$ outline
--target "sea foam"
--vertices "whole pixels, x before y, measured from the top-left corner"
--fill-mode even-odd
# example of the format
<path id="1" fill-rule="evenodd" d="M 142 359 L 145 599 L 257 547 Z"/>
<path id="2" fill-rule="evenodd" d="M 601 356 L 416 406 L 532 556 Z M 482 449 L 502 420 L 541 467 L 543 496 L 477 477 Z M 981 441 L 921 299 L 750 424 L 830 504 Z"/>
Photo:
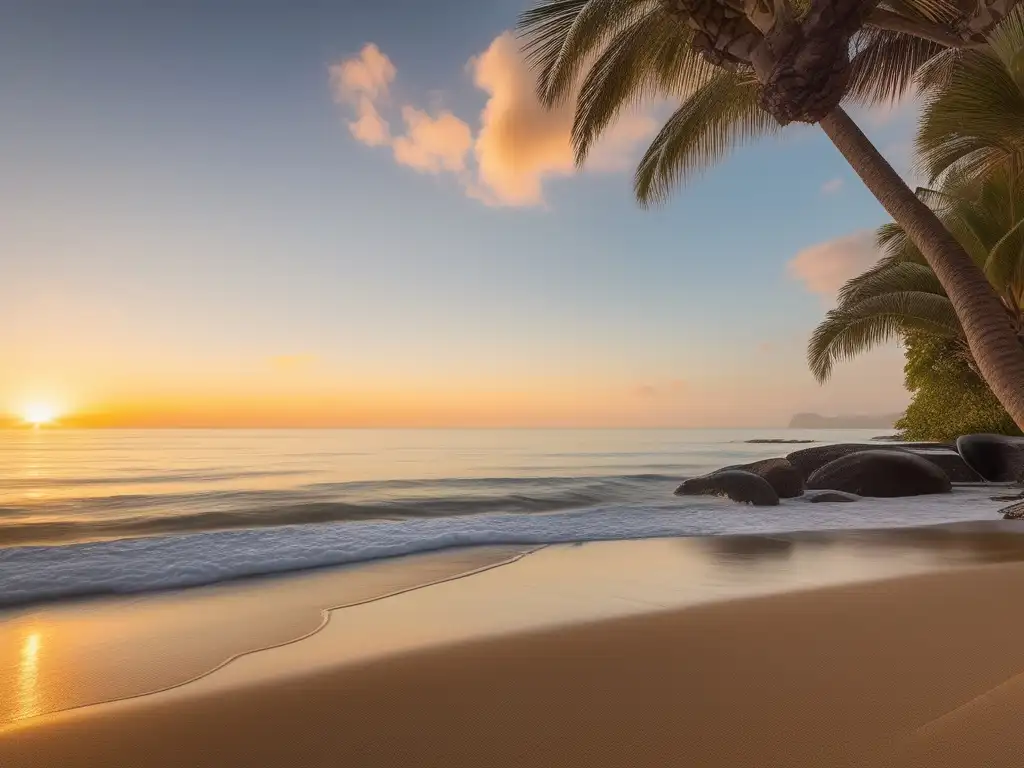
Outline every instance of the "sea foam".
<path id="1" fill-rule="evenodd" d="M 992 487 L 957 487 L 951 495 L 893 499 L 867 499 L 851 504 L 810 504 L 800 499 L 786 500 L 778 507 L 754 508 L 714 498 L 670 498 L 659 504 L 615 504 L 547 514 L 486 514 L 384 521 L 336 522 L 136 538 L 52 546 L 29 546 L 0 549 L 0 605 L 8 606 L 44 600 L 105 594 L 123 594 L 198 586 L 242 577 L 280 573 L 467 546 L 492 545 L 527 545 L 621 539 L 812 530 L 896 527 L 997 519 L 996 512 L 1007 503 L 992 500 Z"/>

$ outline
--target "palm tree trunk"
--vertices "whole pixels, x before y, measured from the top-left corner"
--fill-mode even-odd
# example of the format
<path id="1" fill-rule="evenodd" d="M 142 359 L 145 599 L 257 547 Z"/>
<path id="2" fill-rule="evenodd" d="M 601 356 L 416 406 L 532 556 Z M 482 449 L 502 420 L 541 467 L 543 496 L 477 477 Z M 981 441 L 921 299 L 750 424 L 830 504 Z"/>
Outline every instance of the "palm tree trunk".
<path id="1" fill-rule="evenodd" d="M 925 257 L 946 292 L 963 327 L 968 344 L 981 374 L 1015 423 L 1024 430 L 1024 350 L 992 286 L 956 240 L 945 228 L 932 210 L 919 199 L 845 112 L 837 107 L 818 123 L 883 207 L 903 229 Z"/>

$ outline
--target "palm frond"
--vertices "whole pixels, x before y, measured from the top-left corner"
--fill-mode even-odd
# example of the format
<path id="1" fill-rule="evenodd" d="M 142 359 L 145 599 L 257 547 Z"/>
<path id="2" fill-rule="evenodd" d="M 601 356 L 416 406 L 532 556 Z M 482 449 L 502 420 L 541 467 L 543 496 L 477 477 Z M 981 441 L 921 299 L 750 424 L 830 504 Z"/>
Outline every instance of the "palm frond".
<path id="1" fill-rule="evenodd" d="M 879 265 L 847 281 L 838 292 L 837 303 L 840 308 L 850 306 L 875 296 L 889 293 L 910 292 L 926 293 L 945 296 L 945 292 L 934 272 L 926 265 L 910 262 L 887 263 L 884 259 Z"/>
<path id="2" fill-rule="evenodd" d="M 544 0 L 521 15 L 518 24 L 519 33 L 526 41 L 523 47 L 527 60 L 537 71 L 537 93 L 542 103 L 549 107 L 561 103 L 570 97 L 585 66 L 618 31 L 657 6 L 657 0 Z"/>
<path id="3" fill-rule="evenodd" d="M 917 74 L 928 63 L 948 50 L 936 43 L 909 34 L 868 27 L 864 29 L 857 41 L 855 53 L 852 58 L 847 97 L 855 102 L 865 104 L 893 102 L 905 96 L 913 85 Z"/>
<path id="4" fill-rule="evenodd" d="M 1012 157 L 1024 155 L 1024 95 L 997 56 L 989 50 L 974 50 L 963 53 L 945 88 L 932 92 L 926 97 L 916 140 L 919 166 L 933 181 L 955 168 L 969 176 L 985 176 L 999 169 Z"/>
<path id="5" fill-rule="evenodd" d="M 590 68 L 582 84 L 577 101 L 572 137 L 577 162 L 582 163 L 595 141 L 623 109 L 657 97 L 685 97 L 714 75 L 716 69 L 694 50 L 690 43 L 692 32 L 677 23 L 659 7 L 649 12 L 618 32 L 608 43 L 604 51 Z"/>
<path id="6" fill-rule="evenodd" d="M 634 188 L 638 201 L 645 206 L 665 200 L 675 187 L 724 157 L 732 148 L 749 140 L 777 132 L 780 128 L 774 119 L 757 105 L 758 83 L 752 75 L 719 71 L 698 88 L 672 115 L 652 142 L 639 164 L 634 177 Z"/>
<path id="7" fill-rule="evenodd" d="M 988 36 L 989 43 L 992 49 L 1002 62 L 1007 72 L 1014 81 L 1020 91 L 1024 94 L 1024 45 L 1024 4 L 1019 3 Z"/>
<path id="8" fill-rule="evenodd" d="M 984 272 L 992 284 L 1005 292 L 1007 288 L 1013 289 L 1020 286 L 1021 276 L 1024 272 L 1024 219 L 1020 219 L 1000 238 L 990 250 L 984 266 Z"/>
<path id="9" fill-rule="evenodd" d="M 836 363 L 851 359 L 881 344 L 898 339 L 907 332 L 918 331 L 945 337 L 955 337 L 963 333 L 949 298 L 928 293 L 910 292 L 897 292 L 875 296 L 847 307 L 837 308 L 828 312 L 825 319 L 815 330 L 808 345 L 807 356 L 809 366 L 816 380 L 822 383 L 828 380 Z"/>
<path id="10" fill-rule="evenodd" d="M 917 247 L 910 239 L 903 228 L 894 222 L 890 222 L 880 227 L 876 232 L 876 247 L 885 257 L 895 262 L 912 262 L 926 264 L 926 260 Z"/>

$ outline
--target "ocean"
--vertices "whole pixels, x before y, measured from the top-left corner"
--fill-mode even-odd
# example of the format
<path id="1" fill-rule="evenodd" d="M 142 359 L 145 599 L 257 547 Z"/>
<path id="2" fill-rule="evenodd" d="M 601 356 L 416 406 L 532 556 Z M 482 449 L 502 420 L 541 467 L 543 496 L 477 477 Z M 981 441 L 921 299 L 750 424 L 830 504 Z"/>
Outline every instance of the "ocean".
<path id="1" fill-rule="evenodd" d="M 842 442 L 869 441 L 877 430 L 93 430 L 40 429 L 0 431 L 0 606 L 61 598 L 198 586 L 240 577 L 271 574 L 470 545 L 531 544 L 658 537 L 907 526 L 996 518 L 990 491 L 959 489 L 951 496 L 841 504 L 813 504 L 791 499 L 774 508 L 754 508 L 715 498 L 674 497 L 672 491 L 682 479 L 725 465 L 785 454 L 804 445 L 750 442 L 773 439 Z"/>

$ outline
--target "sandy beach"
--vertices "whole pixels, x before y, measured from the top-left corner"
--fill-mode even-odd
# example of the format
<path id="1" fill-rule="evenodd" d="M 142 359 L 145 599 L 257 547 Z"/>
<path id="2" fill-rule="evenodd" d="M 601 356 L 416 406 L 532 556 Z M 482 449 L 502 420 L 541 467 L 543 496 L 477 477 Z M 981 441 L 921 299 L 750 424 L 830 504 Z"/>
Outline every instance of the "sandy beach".
<path id="1" fill-rule="evenodd" d="M 909 563 L 906 540 L 883 558 L 876 543 L 824 547 L 820 541 L 788 547 L 747 540 L 720 547 L 727 557 L 741 558 L 765 594 L 731 599 L 740 587 L 697 600 L 669 589 L 679 570 L 654 579 L 673 542 L 618 542 L 579 548 L 553 548 L 497 569 L 337 612 L 325 630 L 305 640 L 248 656 L 196 682 L 165 693 L 23 720 L 0 731 L 0 765 L 20 767 L 81 766 L 666 766 L 1016 766 L 1024 744 L 1017 716 L 1024 704 L 1024 662 L 1014 650 L 1024 628 L 1024 568 L 1016 535 L 955 536 L 930 532 L 917 550 L 974 553 L 944 567 L 920 559 L 905 575 L 806 589 L 812 552 L 841 551 L 833 581 L 856 560 Z M 543 605 L 536 577 L 599 561 L 616 568 L 588 604 L 578 586 L 554 594 L 531 622 L 526 605 Z M 435 613 L 435 623 L 414 634 L 407 628 L 424 624 L 419 609 Z M 615 552 L 635 562 L 634 574 L 622 574 Z M 559 619 L 553 614 L 576 599 L 585 606 Z M 721 584 L 721 571 L 705 571 L 696 581 Z M 382 632 L 393 638 L 390 646 L 367 650 Z M 653 603 L 637 604 L 642 593 Z"/>

